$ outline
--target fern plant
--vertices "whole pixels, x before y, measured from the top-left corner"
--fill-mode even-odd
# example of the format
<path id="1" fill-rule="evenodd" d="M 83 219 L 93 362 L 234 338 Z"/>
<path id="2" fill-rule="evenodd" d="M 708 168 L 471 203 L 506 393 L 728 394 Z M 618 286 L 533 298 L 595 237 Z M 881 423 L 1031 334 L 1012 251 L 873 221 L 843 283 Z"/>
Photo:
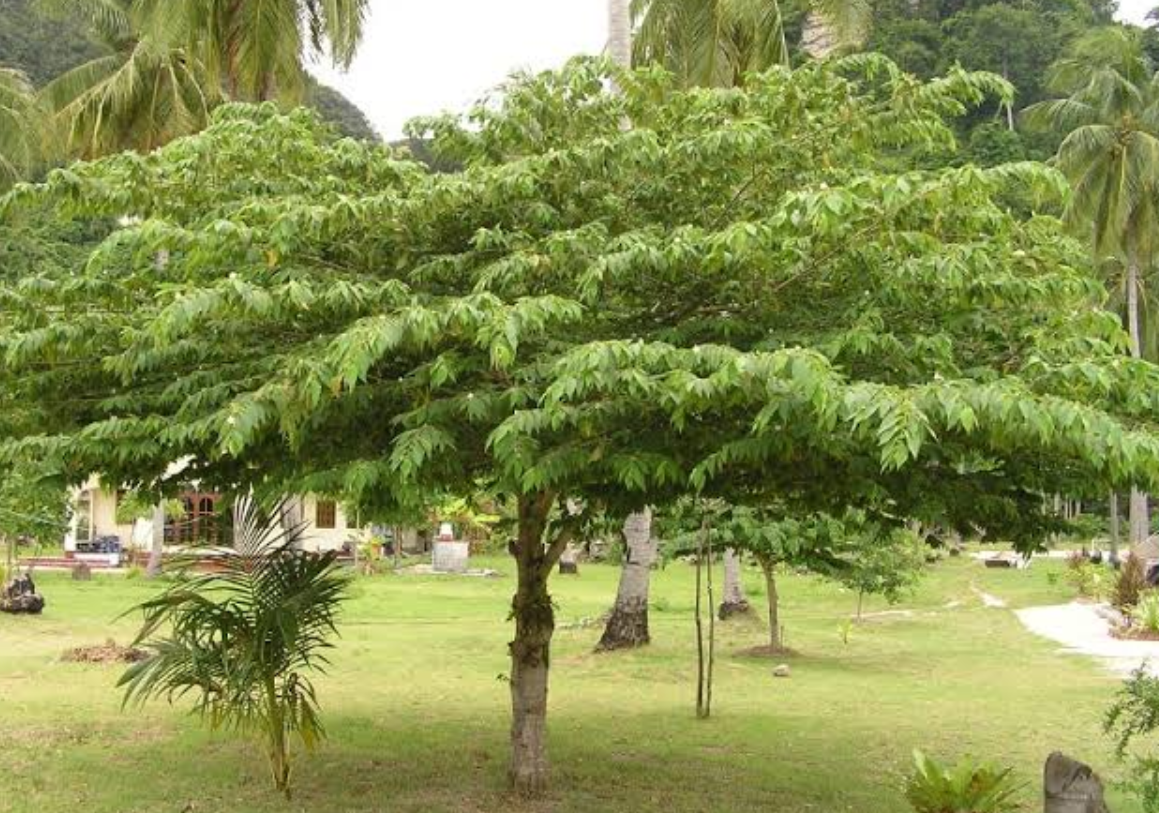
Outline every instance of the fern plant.
<path id="1" fill-rule="evenodd" d="M 905 795 L 916 813 L 1003 813 L 1019 809 L 1013 798 L 1020 788 L 1015 784 L 1011 768 L 998 768 L 963 756 L 954 767 L 944 766 L 919 751 L 914 751 L 914 772 L 906 783 Z"/>
<path id="2" fill-rule="evenodd" d="M 324 736 L 315 689 L 307 673 L 325 668 L 337 612 L 346 591 L 347 579 L 339 570 L 334 552 L 314 555 L 296 549 L 304 526 L 286 528 L 280 523 L 281 505 L 267 513 L 249 498 L 240 500 L 234 509 L 233 548 L 220 551 L 218 572 L 193 574 L 187 569 L 168 589 L 137 607 L 144 613 L 144 624 L 133 646 L 143 645 L 150 657 L 128 668 L 117 685 L 125 687 L 125 703 L 163 698 L 171 702 L 192 695 L 195 710 L 210 726 L 258 736 L 265 740 L 274 786 L 289 798 L 291 773 L 290 740 L 295 734 L 308 751 Z"/>

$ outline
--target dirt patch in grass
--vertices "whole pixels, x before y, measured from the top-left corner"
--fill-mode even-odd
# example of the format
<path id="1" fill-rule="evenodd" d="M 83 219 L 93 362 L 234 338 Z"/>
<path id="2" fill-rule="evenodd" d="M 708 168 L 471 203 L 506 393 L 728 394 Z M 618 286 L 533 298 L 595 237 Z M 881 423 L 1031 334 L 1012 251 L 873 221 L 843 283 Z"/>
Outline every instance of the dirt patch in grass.
<path id="1" fill-rule="evenodd" d="M 776 647 L 766 644 L 747 648 L 740 650 L 737 654 L 742 657 L 761 658 L 779 658 L 792 657 L 800 654 L 796 651 L 787 647 Z"/>
<path id="2" fill-rule="evenodd" d="M 67 662 L 100 664 L 117 663 L 134 663 L 144 660 L 148 654 L 143 650 L 135 648 L 120 646 L 110 639 L 102 645 L 72 648 L 64 652 L 61 659 Z"/>

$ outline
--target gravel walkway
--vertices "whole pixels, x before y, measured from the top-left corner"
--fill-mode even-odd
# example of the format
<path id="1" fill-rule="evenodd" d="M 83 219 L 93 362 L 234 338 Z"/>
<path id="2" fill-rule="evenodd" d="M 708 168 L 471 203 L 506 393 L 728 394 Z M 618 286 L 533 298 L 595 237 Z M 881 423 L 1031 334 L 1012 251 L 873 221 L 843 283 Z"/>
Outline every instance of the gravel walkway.
<path id="1" fill-rule="evenodd" d="M 1073 603 L 1064 605 L 1027 608 L 1015 611 L 1020 620 L 1031 632 L 1062 644 L 1064 653 L 1090 656 L 1100 659 L 1110 671 L 1119 674 L 1128 674 L 1146 662 L 1150 671 L 1159 676 L 1159 642 L 1119 640 L 1109 634 L 1109 623 L 1100 613 L 1100 608 L 1105 609 L 1105 605 Z"/>

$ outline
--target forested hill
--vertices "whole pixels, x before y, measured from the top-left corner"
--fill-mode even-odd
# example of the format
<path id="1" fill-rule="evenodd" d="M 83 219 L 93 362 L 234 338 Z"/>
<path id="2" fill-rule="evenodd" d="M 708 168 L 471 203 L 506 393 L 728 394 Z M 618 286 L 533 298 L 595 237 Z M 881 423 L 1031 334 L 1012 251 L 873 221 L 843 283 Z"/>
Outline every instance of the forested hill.
<path id="1" fill-rule="evenodd" d="M 957 63 L 970 70 L 985 70 L 1000 74 L 1013 83 L 1017 91 L 1014 112 L 1045 98 L 1048 68 L 1078 35 L 1113 21 L 1116 3 L 1112 0 L 874 0 L 873 31 L 865 47 L 889 56 L 904 69 L 927 79 L 941 74 Z M 1050 155 L 1056 145 L 1025 134 L 1015 118 L 1013 132 L 1008 128 L 1011 123 L 994 104 L 963 123 L 965 147 L 971 159 L 986 163 Z"/>
<path id="2" fill-rule="evenodd" d="M 88 39 L 82 29 L 66 20 L 48 19 L 35 11 L 34 0 L 0 0 L 0 64 L 22 69 L 39 87 L 62 73 L 103 53 L 103 49 Z M 311 80 L 306 101 L 345 134 L 355 138 L 378 141 L 379 137 L 361 110 L 336 90 Z"/>

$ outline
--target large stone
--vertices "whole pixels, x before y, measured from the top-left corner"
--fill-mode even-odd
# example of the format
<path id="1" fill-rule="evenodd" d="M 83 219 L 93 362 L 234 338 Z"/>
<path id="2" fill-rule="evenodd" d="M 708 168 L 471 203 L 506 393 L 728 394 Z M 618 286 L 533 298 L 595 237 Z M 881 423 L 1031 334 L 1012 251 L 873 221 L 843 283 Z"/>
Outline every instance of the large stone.
<path id="1" fill-rule="evenodd" d="M 1044 813 L 1110 813 L 1105 803 L 1102 782 L 1090 767 L 1059 752 L 1054 752 L 1047 759 L 1044 770 L 1044 792 L 1045 800 Z"/>
<path id="2" fill-rule="evenodd" d="M 0 612 L 19 614 L 38 614 L 42 612 L 45 605 L 44 597 L 36 593 L 34 582 L 29 574 L 16 577 L 8 582 L 0 593 Z"/>

